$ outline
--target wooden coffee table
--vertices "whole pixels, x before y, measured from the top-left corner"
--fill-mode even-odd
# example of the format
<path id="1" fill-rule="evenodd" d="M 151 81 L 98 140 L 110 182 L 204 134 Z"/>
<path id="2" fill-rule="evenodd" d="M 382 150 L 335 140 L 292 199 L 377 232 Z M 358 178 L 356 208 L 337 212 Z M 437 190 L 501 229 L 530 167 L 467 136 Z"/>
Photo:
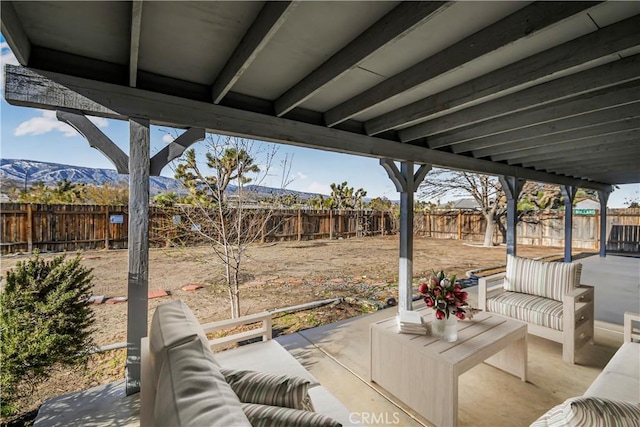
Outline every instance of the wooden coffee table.
<path id="1" fill-rule="evenodd" d="M 525 382 L 527 378 L 527 325 L 517 321 L 496 316 L 490 313 L 481 312 L 475 315 L 473 320 L 458 321 L 458 341 L 449 343 L 429 335 L 414 335 L 397 333 L 396 316 L 371 324 L 370 329 L 371 366 L 370 379 L 381 386 L 428 420 L 438 426 L 456 426 L 458 411 L 458 377 L 462 374 L 483 361 L 521 378 Z M 430 307 L 418 310 L 429 323 L 432 319 L 433 311 Z"/>

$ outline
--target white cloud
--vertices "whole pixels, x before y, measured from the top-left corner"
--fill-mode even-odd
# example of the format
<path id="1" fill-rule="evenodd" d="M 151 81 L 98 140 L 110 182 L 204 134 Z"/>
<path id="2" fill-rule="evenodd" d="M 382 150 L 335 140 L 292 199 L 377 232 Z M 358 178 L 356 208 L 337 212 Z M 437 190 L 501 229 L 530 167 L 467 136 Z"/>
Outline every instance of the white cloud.
<path id="1" fill-rule="evenodd" d="M 331 192 L 329 184 L 325 184 L 316 182 L 314 182 L 309 185 L 303 190 L 302 191 L 313 193 L 328 194 Z"/>
<path id="2" fill-rule="evenodd" d="M 293 180 L 303 180 L 309 177 L 305 174 L 301 172 L 295 172 L 293 175 Z"/>
<path id="3" fill-rule="evenodd" d="M 6 42 L 0 42 L 0 49 L 1 53 L 0 62 L 4 68 L 4 64 L 20 65 L 17 59 Z"/>
<path id="4" fill-rule="evenodd" d="M 0 49 L 1 53 L 0 60 L 0 73 L 1 77 L 0 80 L 0 93 L 4 93 L 5 81 L 5 64 L 20 65 L 17 59 L 10 49 L 8 43 L 4 42 L 0 42 Z"/>
<path id="5" fill-rule="evenodd" d="M 174 141 L 174 137 L 173 136 L 169 134 L 165 134 L 164 136 L 163 134 L 162 141 L 167 144 L 168 144 Z"/>
<path id="6" fill-rule="evenodd" d="M 57 120 L 55 111 L 42 110 L 38 110 L 41 114 L 41 116 L 32 118 L 19 124 L 17 128 L 13 131 L 15 136 L 35 135 L 40 135 L 54 131 L 58 131 L 62 132 L 64 136 L 71 137 L 79 135 L 77 131 L 67 124 Z M 108 121 L 104 118 L 92 117 L 87 117 L 98 127 L 108 127 Z"/>

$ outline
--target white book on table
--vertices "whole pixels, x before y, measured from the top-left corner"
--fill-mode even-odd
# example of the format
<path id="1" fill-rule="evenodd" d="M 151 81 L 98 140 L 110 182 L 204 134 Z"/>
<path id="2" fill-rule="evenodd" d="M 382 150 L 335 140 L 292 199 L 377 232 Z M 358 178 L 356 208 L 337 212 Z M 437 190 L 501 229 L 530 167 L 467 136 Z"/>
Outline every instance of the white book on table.
<path id="1" fill-rule="evenodd" d="M 418 334 L 421 335 L 428 334 L 429 330 L 428 325 L 424 323 L 422 316 L 417 312 L 414 311 L 400 310 L 397 315 L 398 333 Z"/>
<path id="2" fill-rule="evenodd" d="M 422 317 L 419 313 L 415 311 L 403 310 L 399 310 L 398 315 L 398 324 L 409 325 L 409 324 L 416 325 L 423 325 L 424 322 Z"/>

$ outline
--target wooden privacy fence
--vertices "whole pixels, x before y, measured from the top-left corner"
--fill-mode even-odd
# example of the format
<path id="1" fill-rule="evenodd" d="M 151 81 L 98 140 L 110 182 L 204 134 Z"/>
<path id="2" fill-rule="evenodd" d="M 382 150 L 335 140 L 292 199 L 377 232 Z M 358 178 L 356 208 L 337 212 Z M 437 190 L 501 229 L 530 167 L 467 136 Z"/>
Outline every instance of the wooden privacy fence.
<path id="1" fill-rule="evenodd" d="M 123 206 L 53 205 L 0 203 L 0 248 L 2 254 L 33 251 L 50 252 L 73 251 L 83 249 L 122 249 L 127 247 L 128 225 L 128 208 Z M 393 233 L 396 229 L 395 216 L 390 212 L 363 210 L 280 210 L 246 209 L 242 216 L 246 232 L 256 234 L 259 241 L 309 240 L 313 239 L 363 237 Z M 199 209 L 177 208 L 170 209 L 151 206 L 150 211 L 149 238 L 151 246 L 159 247 L 177 243 L 187 245 L 203 243 L 208 237 L 215 237 L 216 230 L 206 218 L 216 215 L 215 211 L 205 212 Z"/>
<path id="2" fill-rule="evenodd" d="M 458 210 L 456 211 L 440 211 L 417 214 L 414 219 L 414 233 L 436 238 L 478 241 L 483 240 L 487 222 L 479 212 Z M 564 247 L 564 211 L 553 211 L 523 214 L 517 226 L 517 244 L 555 247 Z M 640 252 L 640 209 L 607 209 L 606 249 L 610 251 L 631 252 Z M 599 210 L 592 215 L 573 215 L 572 248 L 599 250 L 600 222 Z M 504 230 L 497 227 L 494 236 L 494 242 L 504 242 Z"/>
<path id="3" fill-rule="evenodd" d="M 127 247 L 128 223 L 128 208 L 124 206 L 51 205 L 2 203 L 0 207 L 0 248 L 2 254 L 33 251 L 50 252 L 73 251 L 83 249 L 122 249 Z M 397 231 L 396 218 L 392 212 L 347 210 L 271 210 L 251 209 L 244 216 L 244 227 L 262 242 L 271 241 L 347 238 L 391 234 Z M 188 245 L 204 243 L 204 234 L 215 236 L 215 230 L 205 230 L 207 221 L 192 216 L 187 209 L 150 207 L 150 245 L 157 247 L 178 243 Z M 414 233 L 434 238 L 479 241 L 483 240 L 486 224 L 481 214 L 474 211 L 440 211 L 415 214 Z M 518 225 L 517 244 L 559 247 L 564 246 L 564 216 L 562 211 L 523 215 Z M 607 251 L 640 252 L 640 209 L 609 209 L 607 217 Z M 574 248 L 597 250 L 599 246 L 600 218 L 597 210 L 593 216 L 574 215 L 572 244 Z M 504 237 L 500 229 L 495 229 L 494 242 L 502 242 Z"/>

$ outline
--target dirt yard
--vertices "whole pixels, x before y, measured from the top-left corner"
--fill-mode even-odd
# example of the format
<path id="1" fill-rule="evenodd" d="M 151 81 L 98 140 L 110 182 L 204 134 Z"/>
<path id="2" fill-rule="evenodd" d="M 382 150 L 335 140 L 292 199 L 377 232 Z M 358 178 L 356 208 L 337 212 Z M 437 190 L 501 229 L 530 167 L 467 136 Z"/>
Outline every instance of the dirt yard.
<path id="1" fill-rule="evenodd" d="M 357 239 L 270 243 L 252 246 L 242 264 L 244 284 L 241 289 L 241 309 L 244 314 L 287 307 L 304 303 L 338 297 L 351 297 L 344 302 L 298 313 L 282 313 L 274 316 L 275 335 L 282 334 L 359 315 L 372 310 L 372 305 L 356 302 L 373 300 L 385 305 L 388 298 L 397 296 L 398 254 L 398 235 Z M 149 300 L 149 319 L 157 305 L 175 298 L 181 298 L 188 304 L 202 323 L 231 317 L 225 285 L 221 282 L 223 266 L 207 248 L 183 249 L 154 249 L 150 251 L 149 276 L 149 290 L 168 290 L 169 296 Z M 464 277 L 467 270 L 505 263 L 505 247 L 486 248 L 459 241 L 415 237 L 414 242 L 414 278 L 425 277 L 433 269 L 443 269 L 448 273 Z M 48 382 L 38 387 L 24 404 L 24 411 L 35 410 L 43 399 L 123 378 L 125 354 L 123 350 L 116 350 L 94 356 L 87 371 L 59 372 Z M 103 295 L 108 298 L 126 297 L 128 253 L 124 251 L 88 251 L 80 254 L 84 265 L 94 270 L 94 295 Z M 126 303 L 102 304 L 93 306 L 98 330 L 95 336 L 96 345 L 102 346 L 126 341 Z M 526 258 L 562 253 L 562 248 L 518 246 L 518 254 Z M 2 257 L 2 275 L 19 261 L 27 259 L 26 254 Z M 202 285 L 200 290 L 183 292 L 182 287 L 193 284 Z M 47 259 L 56 254 L 42 254 Z"/>

